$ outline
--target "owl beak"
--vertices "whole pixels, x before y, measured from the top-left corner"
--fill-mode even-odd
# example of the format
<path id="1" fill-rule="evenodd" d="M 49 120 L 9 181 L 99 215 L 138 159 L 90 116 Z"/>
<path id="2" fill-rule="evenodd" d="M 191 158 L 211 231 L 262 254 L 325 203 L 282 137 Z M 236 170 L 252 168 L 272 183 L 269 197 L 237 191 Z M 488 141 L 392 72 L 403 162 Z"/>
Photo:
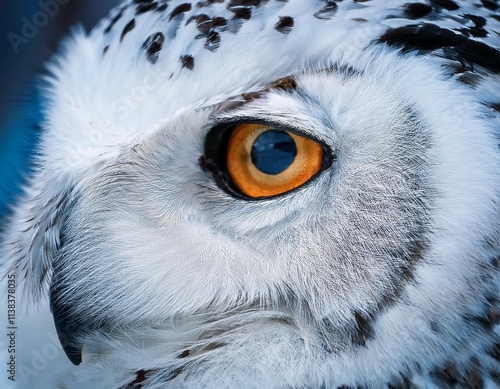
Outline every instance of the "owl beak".
<path id="1" fill-rule="evenodd" d="M 84 332 L 82 326 L 77 324 L 72 318 L 71 313 L 67 304 L 60 303 L 56 297 L 57 293 L 53 290 L 51 290 L 50 305 L 50 309 L 52 313 L 58 337 L 59 340 L 69 360 L 75 365 L 79 365 L 82 361 L 82 345 L 81 338 Z"/>

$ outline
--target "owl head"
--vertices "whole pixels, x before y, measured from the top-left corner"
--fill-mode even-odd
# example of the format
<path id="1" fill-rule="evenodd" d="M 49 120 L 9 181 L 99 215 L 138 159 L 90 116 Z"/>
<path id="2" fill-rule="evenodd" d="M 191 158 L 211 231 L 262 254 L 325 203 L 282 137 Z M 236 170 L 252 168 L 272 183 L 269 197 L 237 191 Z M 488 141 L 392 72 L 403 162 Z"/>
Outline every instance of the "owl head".
<path id="1" fill-rule="evenodd" d="M 471 35 L 477 21 L 470 12 L 487 16 L 489 8 L 448 1 L 408 4 L 404 1 L 332 2 L 230 0 L 187 3 L 137 0 L 125 2 L 88 34 L 77 30 L 48 68 L 45 91 L 46 110 L 38 166 L 15 209 L 2 238 L 3 272 L 17 274 L 24 294 L 34 303 L 48 298 L 63 348 L 81 372 L 105 372 L 112 382 L 125 383 L 142 370 L 149 388 L 167 381 L 177 387 L 267 387 L 374 386 L 409 382 L 418 376 L 439 378 L 438 372 L 450 363 L 465 372 L 475 365 L 486 378 L 498 371 L 498 362 L 489 353 L 498 336 L 494 329 L 498 304 L 500 238 L 499 67 L 498 37 L 488 31 L 483 40 Z"/>

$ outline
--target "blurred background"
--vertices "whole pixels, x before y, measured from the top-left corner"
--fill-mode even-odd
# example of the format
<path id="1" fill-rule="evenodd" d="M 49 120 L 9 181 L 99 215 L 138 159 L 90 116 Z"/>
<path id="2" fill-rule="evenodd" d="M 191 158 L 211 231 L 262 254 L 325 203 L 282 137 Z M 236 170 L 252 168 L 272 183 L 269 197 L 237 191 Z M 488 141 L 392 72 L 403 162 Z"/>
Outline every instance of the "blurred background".
<path id="1" fill-rule="evenodd" d="M 1 0 L 0 5 L 0 176 L 0 230 L 2 220 L 8 213 L 12 202 L 21 191 L 22 184 L 30 171 L 39 135 L 37 126 L 41 119 L 41 102 L 37 92 L 38 79 L 44 71 L 44 65 L 56 51 L 62 38 L 68 34 L 75 25 L 82 24 L 87 32 L 120 1 L 118 0 L 25 0 L 11 1 Z"/>

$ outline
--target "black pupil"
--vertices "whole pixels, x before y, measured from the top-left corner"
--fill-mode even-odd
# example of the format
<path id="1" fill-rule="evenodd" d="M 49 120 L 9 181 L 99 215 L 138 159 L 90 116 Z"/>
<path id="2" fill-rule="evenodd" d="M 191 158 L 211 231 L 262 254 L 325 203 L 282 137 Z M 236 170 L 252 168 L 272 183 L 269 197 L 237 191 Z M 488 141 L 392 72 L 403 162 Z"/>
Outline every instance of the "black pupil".
<path id="1" fill-rule="evenodd" d="M 264 132 L 257 137 L 252 147 L 251 154 L 251 158 L 254 165 L 262 172 L 266 174 L 273 175 L 281 173 L 291 165 L 296 157 L 297 151 L 295 143 L 293 139 L 287 132 L 273 129 Z"/>

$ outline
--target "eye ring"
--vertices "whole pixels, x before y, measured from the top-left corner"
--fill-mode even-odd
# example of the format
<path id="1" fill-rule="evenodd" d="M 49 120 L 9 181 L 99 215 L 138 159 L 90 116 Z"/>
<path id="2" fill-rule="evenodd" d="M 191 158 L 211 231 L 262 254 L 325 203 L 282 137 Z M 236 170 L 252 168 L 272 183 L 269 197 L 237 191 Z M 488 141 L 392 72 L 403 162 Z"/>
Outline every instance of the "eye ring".
<path id="1" fill-rule="evenodd" d="M 209 172 L 220 187 L 232 196 L 249 200 L 257 200 L 270 198 L 286 194 L 301 187 L 315 178 L 323 171 L 331 166 L 335 158 L 330 148 L 323 142 L 301 132 L 270 123 L 252 120 L 243 120 L 236 123 L 220 124 L 208 132 L 205 142 L 205 153 L 200 159 L 200 164 L 205 171 Z M 282 159 L 277 164 L 271 160 L 277 157 Z M 254 154 L 265 156 L 256 161 Z M 268 165 L 270 163 L 275 165 L 270 170 Z M 283 154 L 283 145 L 287 152 Z"/>

